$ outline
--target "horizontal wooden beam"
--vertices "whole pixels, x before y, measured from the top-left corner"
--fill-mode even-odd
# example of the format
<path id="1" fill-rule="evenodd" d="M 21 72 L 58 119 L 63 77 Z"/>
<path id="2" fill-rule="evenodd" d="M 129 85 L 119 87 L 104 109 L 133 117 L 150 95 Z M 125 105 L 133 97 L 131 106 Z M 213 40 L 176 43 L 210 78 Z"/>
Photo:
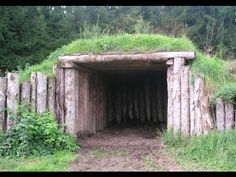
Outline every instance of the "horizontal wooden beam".
<path id="1" fill-rule="evenodd" d="M 102 62 L 102 63 L 107 62 L 128 61 L 155 61 L 166 62 L 168 59 L 173 58 L 177 58 L 194 59 L 196 55 L 195 52 L 158 52 L 154 53 L 130 53 L 124 54 L 126 53 L 116 54 L 105 54 L 107 53 L 101 54 L 91 54 L 79 55 L 63 56 L 59 57 L 59 62 L 64 63 L 70 62 L 77 63 L 87 63 L 87 64 L 91 63 L 95 63 Z"/>

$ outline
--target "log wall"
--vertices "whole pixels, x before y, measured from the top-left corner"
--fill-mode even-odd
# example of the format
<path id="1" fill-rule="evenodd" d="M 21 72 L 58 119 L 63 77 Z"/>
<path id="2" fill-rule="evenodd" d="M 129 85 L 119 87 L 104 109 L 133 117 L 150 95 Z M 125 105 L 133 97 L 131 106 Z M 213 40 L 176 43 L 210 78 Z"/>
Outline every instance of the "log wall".
<path id="1" fill-rule="evenodd" d="M 54 113 L 58 123 L 65 126 L 65 131 L 82 136 L 93 134 L 101 130 L 114 124 L 119 124 L 137 120 L 141 122 L 150 121 L 162 124 L 167 124 L 167 129 L 173 129 L 175 133 L 179 132 L 185 136 L 190 136 L 203 134 L 207 134 L 210 130 L 215 129 L 222 131 L 230 130 L 235 128 L 236 120 L 235 105 L 231 103 L 226 103 L 221 99 L 217 99 L 216 108 L 211 113 L 208 106 L 209 100 L 209 96 L 205 90 L 205 79 L 201 75 L 195 76 L 194 82 L 189 68 L 183 58 L 175 58 L 166 61 L 167 69 L 163 71 L 142 72 L 133 74 L 129 73 L 121 73 L 116 74 L 112 73 L 100 72 L 73 67 L 65 68 L 53 66 L 53 71 L 55 74 L 55 78 L 49 78 L 45 75 L 39 72 L 33 72 L 29 80 L 20 85 L 18 73 L 9 73 L 4 77 L 0 77 L 0 129 L 3 130 L 9 129 L 14 123 L 10 118 L 16 113 L 18 101 L 24 103 L 32 111 L 42 113 L 48 110 Z"/>

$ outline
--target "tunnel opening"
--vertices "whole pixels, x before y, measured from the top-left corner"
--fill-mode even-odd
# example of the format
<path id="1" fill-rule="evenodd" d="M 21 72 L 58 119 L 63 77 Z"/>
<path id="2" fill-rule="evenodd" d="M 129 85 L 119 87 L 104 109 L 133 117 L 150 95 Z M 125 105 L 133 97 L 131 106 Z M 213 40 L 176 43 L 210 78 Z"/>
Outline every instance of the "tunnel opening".
<path id="1" fill-rule="evenodd" d="M 90 134 L 94 134 L 102 129 L 118 125 L 124 125 L 126 126 L 138 124 L 145 125 L 154 125 L 158 127 L 173 128 L 175 132 L 182 131 L 189 131 L 189 121 L 181 121 L 189 118 L 189 108 L 192 104 L 189 96 L 190 92 L 188 88 L 190 73 L 188 64 L 189 60 L 195 59 L 195 52 L 190 52 L 185 51 L 181 52 L 108 52 L 96 54 L 92 53 L 86 54 L 79 53 L 66 56 L 59 57 L 59 68 L 57 73 L 58 97 L 55 98 L 59 101 L 57 107 L 58 117 L 66 124 L 67 131 L 78 136 Z M 181 125 L 185 128 L 180 129 Z"/>
<path id="2" fill-rule="evenodd" d="M 166 68 L 163 67 L 163 69 L 158 71 L 154 70 L 141 70 L 121 72 L 103 72 L 104 78 L 105 90 L 106 96 L 106 127 L 110 128 L 113 127 L 122 127 L 145 126 L 150 125 L 158 127 L 165 127 L 167 122 L 167 93 L 166 72 Z"/>
<path id="3" fill-rule="evenodd" d="M 157 128 L 161 130 L 167 128 L 167 66 L 162 65 L 162 67 L 147 69 L 126 69 L 120 70 L 115 68 L 106 70 L 97 68 L 93 68 L 79 69 L 79 121 L 78 126 L 81 133 L 76 135 L 80 137 L 86 135 L 90 135 L 106 128 L 110 129 L 115 128 L 121 129 L 128 128 L 147 128 L 155 131 Z"/>

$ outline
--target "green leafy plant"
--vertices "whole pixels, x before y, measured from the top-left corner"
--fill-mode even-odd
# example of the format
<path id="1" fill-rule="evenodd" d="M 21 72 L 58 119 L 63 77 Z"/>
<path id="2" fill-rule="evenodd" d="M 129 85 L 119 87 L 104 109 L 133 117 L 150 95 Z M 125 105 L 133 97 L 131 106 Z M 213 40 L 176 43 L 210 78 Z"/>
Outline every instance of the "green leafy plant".
<path id="1" fill-rule="evenodd" d="M 18 109 L 18 113 L 13 117 L 15 123 L 10 129 L 5 132 L 1 133 L 0 140 L 0 155 L 4 157 L 26 157 L 31 155 L 36 156 L 48 155 L 60 150 L 75 151 L 79 149 L 79 146 L 76 140 L 75 136 L 73 136 L 64 132 L 62 127 L 59 127 L 52 113 L 48 112 L 41 114 L 36 113 L 27 111 L 24 106 L 20 105 Z"/>

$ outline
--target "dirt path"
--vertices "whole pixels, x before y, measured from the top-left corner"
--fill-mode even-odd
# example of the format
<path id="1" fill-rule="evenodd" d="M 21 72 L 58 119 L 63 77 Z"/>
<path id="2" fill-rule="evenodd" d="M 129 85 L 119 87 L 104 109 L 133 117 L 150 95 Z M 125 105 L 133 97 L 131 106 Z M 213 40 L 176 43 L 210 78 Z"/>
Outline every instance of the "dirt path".
<path id="1" fill-rule="evenodd" d="M 142 127 L 138 126 L 132 127 L 114 127 L 111 129 L 106 129 L 90 137 L 85 138 L 80 140 L 81 146 L 81 150 L 76 159 L 71 165 L 69 169 L 71 171 L 177 171 L 182 170 L 180 166 L 176 164 L 168 157 L 161 152 L 163 146 L 160 139 L 157 135 L 155 127 L 149 125 Z"/>

